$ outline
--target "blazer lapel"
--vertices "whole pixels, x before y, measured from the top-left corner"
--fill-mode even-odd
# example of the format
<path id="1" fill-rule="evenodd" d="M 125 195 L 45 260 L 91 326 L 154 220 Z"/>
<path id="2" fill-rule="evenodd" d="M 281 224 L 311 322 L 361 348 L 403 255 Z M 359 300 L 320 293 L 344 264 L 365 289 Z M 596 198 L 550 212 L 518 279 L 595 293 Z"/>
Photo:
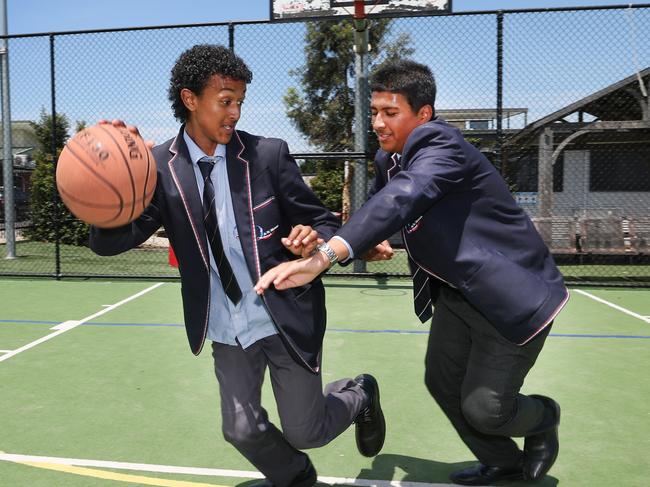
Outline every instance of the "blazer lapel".
<path id="1" fill-rule="evenodd" d="M 256 229 L 254 220 L 250 162 L 244 157 L 245 146 L 236 130 L 233 137 L 226 147 L 226 160 L 234 214 L 239 238 L 253 281 L 257 281 L 261 276 L 261 271 L 257 246 Z"/>
<path id="2" fill-rule="evenodd" d="M 171 175 L 182 199 L 185 211 L 187 215 L 205 267 L 209 272 L 209 254 L 207 248 L 207 237 L 203 221 L 203 206 L 200 198 L 193 166 L 190 159 L 187 147 L 183 138 L 184 126 L 182 126 L 176 138 L 172 143 L 169 150 L 172 156 L 168 163 Z"/>
<path id="3" fill-rule="evenodd" d="M 390 179 L 396 175 L 400 170 L 400 168 L 398 164 L 398 158 L 397 154 L 394 154 L 388 158 L 387 163 L 387 180 L 390 181 Z"/>

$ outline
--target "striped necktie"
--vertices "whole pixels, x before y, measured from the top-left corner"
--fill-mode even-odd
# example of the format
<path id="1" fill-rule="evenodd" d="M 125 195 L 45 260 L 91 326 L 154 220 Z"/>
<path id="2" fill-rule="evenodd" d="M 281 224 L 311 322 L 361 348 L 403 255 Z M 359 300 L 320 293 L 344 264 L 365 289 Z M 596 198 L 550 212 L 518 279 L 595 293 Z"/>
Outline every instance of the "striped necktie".
<path id="1" fill-rule="evenodd" d="M 428 274 L 409 257 L 409 264 L 412 274 L 414 302 L 414 310 L 420 321 L 423 323 L 427 322 L 433 315 L 432 300 L 429 282 L 430 278 Z"/>
<path id="2" fill-rule="evenodd" d="M 213 255 L 222 284 L 224 290 L 229 299 L 236 305 L 241 299 L 242 295 L 241 290 L 234 275 L 232 268 L 225 254 L 222 240 L 219 229 L 216 210 L 214 185 L 211 180 L 210 175 L 217 159 L 216 157 L 203 157 L 198 161 L 198 165 L 204 180 L 203 204 L 204 224 Z"/>
<path id="3" fill-rule="evenodd" d="M 408 256 L 408 261 L 412 276 L 413 286 L 414 310 L 421 322 L 425 323 L 431 318 L 433 314 L 431 293 L 429 283 L 430 276 Z M 394 175 L 401 170 L 400 155 L 395 152 L 391 157 L 394 164 L 392 170 Z M 406 241 L 406 235 L 403 234 L 404 241 Z M 390 180 L 390 172 L 389 177 Z"/>

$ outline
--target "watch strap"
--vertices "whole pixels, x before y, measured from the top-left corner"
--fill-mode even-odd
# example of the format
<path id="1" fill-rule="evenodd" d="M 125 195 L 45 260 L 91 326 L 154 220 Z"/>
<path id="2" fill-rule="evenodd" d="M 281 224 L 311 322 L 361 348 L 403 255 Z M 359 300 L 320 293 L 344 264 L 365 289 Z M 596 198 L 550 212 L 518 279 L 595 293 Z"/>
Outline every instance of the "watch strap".
<path id="1" fill-rule="evenodd" d="M 338 260 L 338 256 L 337 255 L 328 243 L 325 242 L 317 246 L 316 249 L 321 252 L 326 256 L 329 261 L 330 265 L 331 265 L 335 264 Z"/>

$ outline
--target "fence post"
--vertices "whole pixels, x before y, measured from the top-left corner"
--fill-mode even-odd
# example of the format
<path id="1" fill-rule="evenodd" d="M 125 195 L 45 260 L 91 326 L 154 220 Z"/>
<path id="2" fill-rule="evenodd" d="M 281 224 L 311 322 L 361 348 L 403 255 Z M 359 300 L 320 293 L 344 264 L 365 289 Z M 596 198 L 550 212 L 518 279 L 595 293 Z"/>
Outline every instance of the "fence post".
<path id="1" fill-rule="evenodd" d="M 503 133 L 502 127 L 503 109 L 503 25 L 504 15 L 502 11 L 497 12 L 497 54 L 496 58 L 497 64 L 497 74 L 496 113 L 496 134 L 495 157 L 495 165 L 498 171 L 502 171 L 503 166 L 502 155 Z"/>
<path id="2" fill-rule="evenodd" d="M 553 151 L 554 143 L 553 130 L 547 126 L 539 136 L 538 187 L 538 217 L 540 217 L 540 225 L 539 232 L 545 242 L 550 245 L 552 237 L 552 226 L 551 219 L 553 212 Z"/>
<path id="3" fill-rule="evenodd" d="M 53 180 L 56 181 L 56 165 L 57 161 L 56 136 L 56 105 L 55 82 L 55 36 L 50 33 L 50 50 L 51 100 L 51 122 L 52 126 L 51 131 L 51 145 Z M 60 238 L 60 211 L 58 194 L 54 183 L 52 191 L 52 200 L 54 204 L 54 213 L 53 218 L 55 237 L 55 279 L 61 280 Z"/>
<path id="4" fill-rule="evenodd" d="M 233 52 L 235 51 L 235 38 L 234 36 L 235 28 L 233 23 L 228 23 L 228 27 L 229 49 Z"/>
<path id="5" fill-rule="evenodd" d="M 4 211 L 5 221 L 4 230 L 6 242 L 6 259 L 16 259 L 15 211 L 13 167 L 12 136 L 9 79 L 8 44 L 7 38 L 3 38 L 0 42 L 0 51 L 2 75 L 0 96 L 2 104 L 3 138 L 3 159 Z M 0 26 L 1 35 L 7 35 L 7 9 L 6 0 L 2 0 Z"/>

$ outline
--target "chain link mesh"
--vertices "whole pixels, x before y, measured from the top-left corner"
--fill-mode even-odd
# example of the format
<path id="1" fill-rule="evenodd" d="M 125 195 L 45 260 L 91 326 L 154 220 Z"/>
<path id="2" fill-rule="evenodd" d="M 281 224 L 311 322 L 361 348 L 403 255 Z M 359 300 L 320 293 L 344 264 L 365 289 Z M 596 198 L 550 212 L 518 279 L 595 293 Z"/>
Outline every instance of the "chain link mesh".
<path id="1" fill-rule="evenodd" d="M 380 43 L 370 55 L 371 67 L 389 57 L 390 47 L 405 42 L 413 59 L 431 66 L 438 84 L 437 114 L 455 125 L 501 170 L 519 204 L 527 211 L 555 257 L 568 282 L 647 285 L 650 277 L 650 8 L 644 7 L 457 14 L 389 19 Z M 367 193 L 370 182 L 357 176 L 366 163 L 370 181 L 374 177 L 370 154 L 365 162 L 354 146 L 353 96 L 340 108 L 340 138 L 323 143 L 300 131 L 295 119 L 288 116 L 290 90 L 305 97 L 304 77 L 310 36 L 316 26 L 344 36 L 347 20 L 309 22 L 259 22 L 10 37 L 8 41 L 14 161 L 14 184 L 19 190 L 16 197 L 17 259 L 0 261 L 1 275 L 178 277 L 162 231 L 139 248 L 110 259 L 95 256 L 87 247 L 50 238 L 48 243 L 28 237 L 34 201 L 29 201 L 31 179 L 41 159 L 52 161 L 52 146 L 40 146 L 29 123 L 51 119 L 53 108 L 69 122 L 69 136 L 81 122 L 90 125 L 101 119 L 119 118 L 138 126 L 145 138 L 163 142 L 179 130 L 166 96 L 171 68 L 180 54 L 197 43 L 229 44 L 254 72 L 238 129 L 287 140 L 307 180 L 332 211 L 350 214 L 349 194 Z M 390 262 L 370 263 L 361 271 L 367 274 L 409 275 L 405 255 L 395 235 L 396 257 Z M 352 64 L 343 65 L 341 97 L 354 89 L 354 54 L 347 53 Z M 64 227 L 71 215 L 52 212 L 52 225 Z M 335 53 L 331 46 L 321 57 L 325 64 Z M 376 148 L 373 133 L 369 134 L 370 153 Z M 4 245 L 4 223 L 0 223 L 0 242 Z M 351 266 L 333 272 L 351 273 Z"/>

